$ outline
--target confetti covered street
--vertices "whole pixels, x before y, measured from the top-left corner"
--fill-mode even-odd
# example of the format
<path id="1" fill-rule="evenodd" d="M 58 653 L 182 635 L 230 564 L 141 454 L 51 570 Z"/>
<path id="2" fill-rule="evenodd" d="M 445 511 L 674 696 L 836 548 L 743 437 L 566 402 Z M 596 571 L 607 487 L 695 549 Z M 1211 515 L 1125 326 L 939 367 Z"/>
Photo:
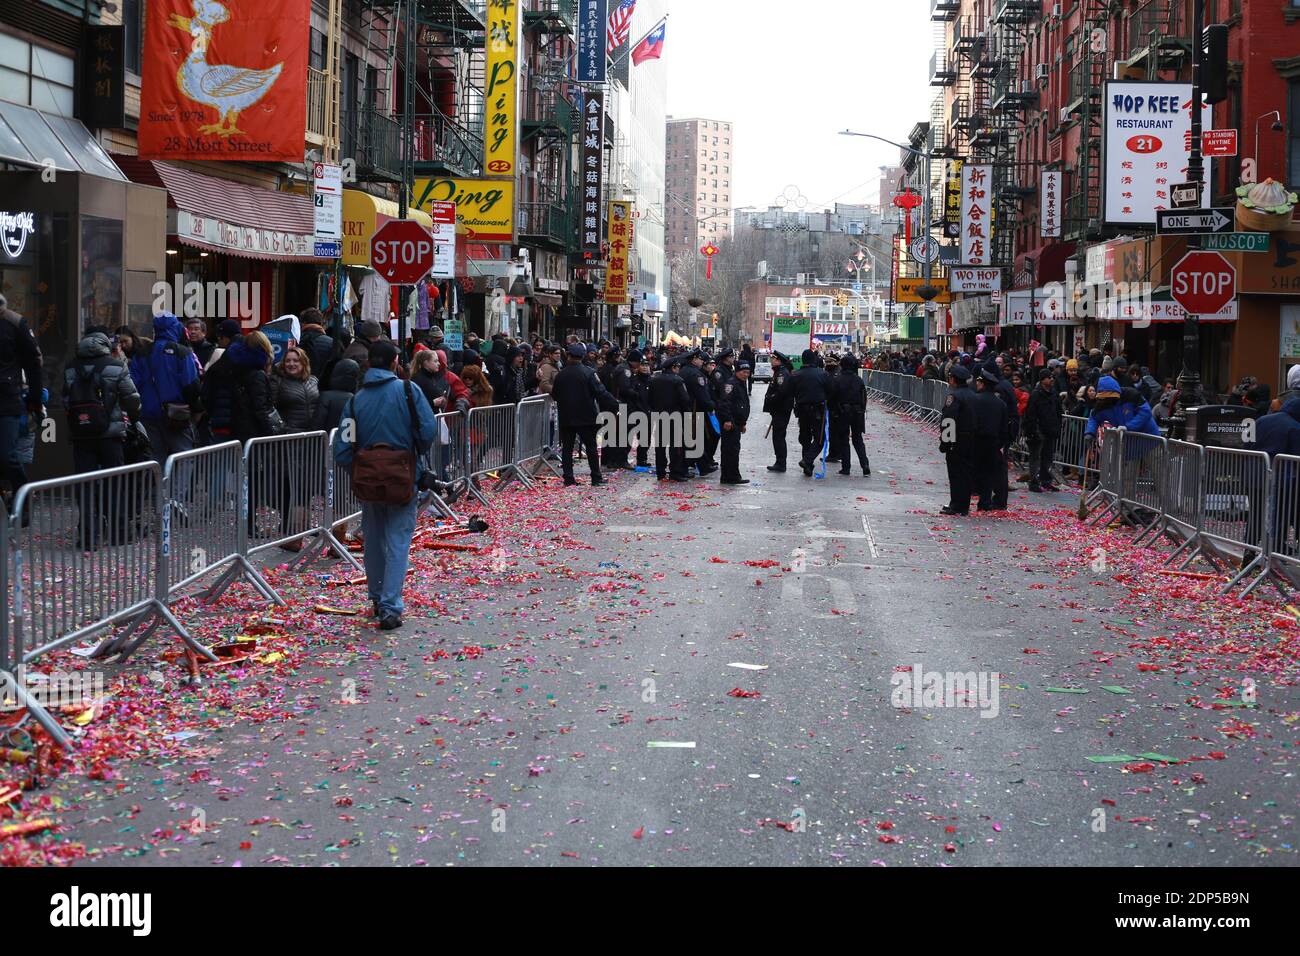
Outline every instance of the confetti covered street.
<path id="1" fill-rule="evenodd" d="M 752 418 L 740 461 L 750 485 L 656 484 L 653 474 L 619 471 L 605 488 L 561 487 L 557 478 L 493 495 L 486 533 L 441 541 L 417 535 L 404 628 L 386 633 L 362 615 L 366 590 L 335 562 L 303 575 L 272 563 L 265 574 L 289 603 L 275 609 L 242 583 L 209 609 L 190 598 L 173 609 L 202 642 L 236 648 L 191 686 L 178 642 L 159 636 L 125 665 L 103 664 L 104 698 L 76 719 L 82 741 L 40 785 L 9 804 L 4 827 L 46 820 L 41 832 L 0 841 L 0 863 L 240 866 L 443 865 L 1296 865 L 1299 613 L 1267 589 L 1246 600 L 1218 597 L 1221 577 L 1162 574 L 1167 547 L 1135 548 L 1129 530 L 1083 527 L 1076 494 L 1029 495 L 1013 487 L 1009 513 L 945 519 L 946 484 L 935 432 L 873 404 L 866 415 L 871 477 L 766 472 L 771 447 Z M 0 795 L 25 772 L 22 765 L 0 765 Z M 86 666 L 60 651 L 53 667 Z"/>

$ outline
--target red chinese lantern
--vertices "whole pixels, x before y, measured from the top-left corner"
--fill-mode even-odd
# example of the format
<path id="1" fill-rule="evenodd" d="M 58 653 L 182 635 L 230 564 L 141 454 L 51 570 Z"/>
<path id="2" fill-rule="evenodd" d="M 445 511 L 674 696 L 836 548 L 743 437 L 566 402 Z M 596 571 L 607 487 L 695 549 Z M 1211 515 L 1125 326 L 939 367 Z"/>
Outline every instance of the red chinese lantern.
<path id="1" fill-rule="evenodd" d="M 712 258 L 720 251 L 711 242 L 700 248 L 700 253 L 706 257 L 706 280 L 711 280 L 712 274 Z"/>
<path id="2" fill-rule="evenodd" d="M 912 212 L 923 203 L 923 198 L 918 194 L 911 192 L 909 187 L 905 192 L 894 197 L 892 204 L 905 211 L 905 235 L 906 243 L 910 248 L 912 237 Z"/>

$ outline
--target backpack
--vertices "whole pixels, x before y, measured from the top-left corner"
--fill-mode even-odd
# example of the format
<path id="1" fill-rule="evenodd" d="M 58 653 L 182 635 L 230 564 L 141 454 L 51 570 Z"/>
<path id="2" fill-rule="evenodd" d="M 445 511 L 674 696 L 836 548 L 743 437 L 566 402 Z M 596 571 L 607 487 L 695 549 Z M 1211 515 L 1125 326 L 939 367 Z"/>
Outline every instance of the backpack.
<path id="1" fill-rule="evenodd" d="M 407 381 L 403 383 L 411 423 L 412 445 L 410 449 L 395 448 L 383 443 L 354 450 L 352 467 L 352 488 L 357 500 L 366 503 L 403 506 L 410 503 L 415 493 L 415 484 L 418 476 L 417 427 L 418 422 L 411 383 Z"/>
<path id="2" fill-rule="evenodd" d="M 93 439 L 103 437 L 110 427 L 109 409 L 105 399 L 101 375 L 93 368 L 81 367 L 76 370 L 72 381 L 69 385 L 65 404 L 68 423 L 74 439 Z"/>

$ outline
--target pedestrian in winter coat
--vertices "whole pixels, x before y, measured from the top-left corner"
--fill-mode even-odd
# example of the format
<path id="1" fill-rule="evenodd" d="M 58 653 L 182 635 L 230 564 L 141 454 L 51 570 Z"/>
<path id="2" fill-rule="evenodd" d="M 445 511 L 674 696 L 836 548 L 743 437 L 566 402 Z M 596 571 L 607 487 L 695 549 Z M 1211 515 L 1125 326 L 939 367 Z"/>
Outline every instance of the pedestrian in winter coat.
<path id="1" fill-rule="evenodd" d="M 9 494 L 15 494 L 26 481 L 25 469 L 18 451 L 19 438 L 35 428 L 42 411 L 43 374 L 40 348 L 24 317 L 9 309 L 4 296 L 0 294 L 0 480 L 7 484 Z"/>
<path id="2" fill-rule="evenodd" d="M 342 357 L 343 350 L 339 342 L 325 332 L 323 314 L 317 308 L 308 308 L 300 314 L 301 333 L 302 337 L 299 344 L 306 355 L 311 368 L 321 384 L 330 382 L 332 365 Z"/>
<path id="3" fill-rule="evenodd" d="M 1103 376 L 1098 383 L 1096 404 L 1085 427 L 1085 437 L 1094 436 L 1101 427 L 1123 427 L 1130 431 L 1159 435 L 1159 428 L 1154 419 L 1151 408 L 1134 388 L 1121 389 L 1117 380 L 1111 376 Z"/>
<path id="4" fill-rule="evenodd" d="M 1279 454 L 1292 455 L 1300 455 L 1300 397 L 1293 397 L 1285 403 L 1281 411 L 1262 416 L 1256 421 L 1256 442 L 1249 447 L 1267 452 L 1271 458 Z M 1297 470 L 1293 467 L 1288 470 L 1292 478 L 1296 478 Z"/>
<path id="5" fill-rule="evenodd" d="M 286 432 L 301 432 L 309 430 L 311 423 L 315 417 L 319 398 L 319 383 L 311 373 L 310 362 L 304 351 L 296 346 L 286 349 L 280 364 L 276 366 L 271 377 L 272 402 L 284 423 Z"/>
<path id="6" fill-rule="evenodd" d="M 468 364 L 462 369 L 461 379 L 469 392 L 470 407 L 482 407 L 491 406 L 494 402 L 494 392 L 485 375 L 481 365 Z"/>
<path id="7" fill-rule="evenodd" d="M 201 408 L 201 388 L 198 363 L 186 340 L 185 329 L 175 315 L 166 311 L 154 317 L 155 338 L 151 350 L 143 354 L 138 351 L 130 364 L 130 371 L 141 398 L 142 407 L 141 416 L 149 435 L 154 457 L 161 465 L 169 455 L 193 449 L 195 442 L 192 420 Z"/>
<path id="8" fill-rule="evenodd" d="M 436 414 L 459 411 L 465 413 L 471 407 L 469 390 L 461 379 L 446 369 L 446 353 L 441 350 L 426 350 L 417 355 L 414 364 L 415 371 L 411 379 L 412 383 L 421 389 Z"/>
<path id="9" fill-rule="evenodd" d="M 558 374 L 560 350 L 557 346 L 546 346 L 543 350 L 542 358 L 537 367 L 537 393 L 545 395 L 550 394 L 555 376 Z"/>
<path id="10" fill-rule="evenodd" d="M 197 317 L 193 317 L 186 320 L 185 327 L 187 342 L 194 354 L 201 370 L 207 365 L 216 347 L 215 342 L 210 342 L 207 337 L 207 326 L 203 319 Z"/>
<path id="11" fill-rule="evenodd" d="M 274 351 L 263 333 L 253 332 L 233 342 L 209 373 L 204 385 L 213 402 L 210 422 L 215 439 L 247 441 L 252 438 L 279 434 L 284 430 L 283 422 L 273 404 L 269 372 Z"/>
<path id="12" fill-rule="evenodd" d="M 414 452 L 418 461 L 429 449 L 438 431 L 436 418 L 421 390 L 398 378 L 399 354 L 396 345 L 384 340 L 371 347 L 362 387 L 345 408 L 344 419 L 354 427 L 339 429 L 333 452 L 337 463 L 351 468 L 356 450 L 381 445 Z M 364 556 L 366 580 L 373 613 L 384 631 L 401 627 L 404 609 L 403 590 L 409 563 L 409 552 L 417 521 L 418 501 L 414 487 L 408 504 L 395 504 L 361 501 L 362 527 L 366 544 Z"/>
<path id="13" fill-rule="evenodd" d="M 361 371 L 355 362 L 349 359 L 340 359 L 334 364 L 328 384 L 328 388 L 320 393 L 315 415 L 310 426 L 310 430 L 322 430 L 328 433 L 340 425 L 343 410 L 347 402 L 358 389 L 361 378 Z"/>
<path id="14" fill-rule="evenodd" d="M 124 361 L 113 354 L 112 342 L 105 328 L 91 327 L 78 344 L 75 361 L 65 369 L 63 397 L 72 447 L 74 470 L 80 474 L 124 465 L 127 430 L 138 427 L 141 405 L 140 398 Z M 106 524 L 110 524 L 109 541 L 113 544 L 124 543 L 128 519 L 137 512 L 129 500 L 102 501 L 87 484 L 79 489 L 78 547 L 88 551 L 97 549 L 102 541 Z"/>
<path id="15" fill-rule="evenodd" d="M 356 362 L 363 373 L 369 369 L 369 350 L 372 344 L 382 340 L 387 341 L 380 323 L 375 320 L 366 320 L 357 324 L 355 337 L 343 352 L 343 356 Z"/>
<path id="16" fill-rule="evenodd" d="M 1039 374 L 1039 382 L 1028 398 L 1022 422 L 1022 429 L 1028 443 L 1030 480 L 1028 487 L 1031 492 L 1054 490 L 1051 466 L 1062 427 L 1061 405 L 1050 370 L 1042 369 Z"/>

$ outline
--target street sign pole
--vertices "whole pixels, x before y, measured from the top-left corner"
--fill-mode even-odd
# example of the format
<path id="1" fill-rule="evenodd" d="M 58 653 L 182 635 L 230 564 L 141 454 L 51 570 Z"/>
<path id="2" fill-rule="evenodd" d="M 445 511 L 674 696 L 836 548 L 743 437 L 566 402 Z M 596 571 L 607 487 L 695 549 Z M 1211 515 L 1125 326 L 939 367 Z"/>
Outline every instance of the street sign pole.
<path id="1" fill-rule="evenodd" d="M 1194 184 L 1199 197 L 1204 179 L 1202 151 L 1202 79 L 1201 72 L 1204 55 L 1204 0 L 1193 0 L 1192 35 L 1192 86 L 1190 108 L 1191 136 L 1188 174 L 1188 182 Z M 1202 404 L 1200 373 L 1200 345 L 1199 316 L 1187 310 L 1184 317 L 1183 340 L 1183 366 L 1177 381 L 1179 393 L 1173 416 L 1174 426 L 1170 431 L 1180 438 L 1185 437 L 1186 409 Z M 1191 235 L 1188 240 L 1189 250 L 1195 250 L 1201 247 L 1199 235 Z"/>

